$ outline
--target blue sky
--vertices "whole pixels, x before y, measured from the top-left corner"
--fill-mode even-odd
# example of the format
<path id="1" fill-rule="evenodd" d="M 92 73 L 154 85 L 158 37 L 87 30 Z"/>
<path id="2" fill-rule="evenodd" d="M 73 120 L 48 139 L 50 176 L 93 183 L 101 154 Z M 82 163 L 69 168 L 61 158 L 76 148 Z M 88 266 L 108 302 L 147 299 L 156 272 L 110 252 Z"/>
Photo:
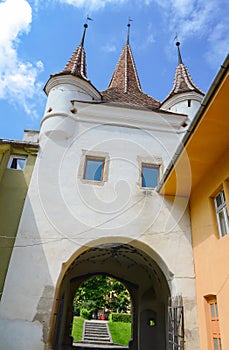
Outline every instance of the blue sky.
<path id="1" fill-rule="evenodd" d="M 177 63 L 177 54 L 174 38 L 177 32 L 181 46 L 182 59 L 187 66 L 196 85 L 201 89 L 206 92 L 224 60 L 229 49 L 229 0 L 0 0 L 0 138 L 21 139 L 24 129 L 39 129 L 46 102 L 46 97 L 43 88 L 50 75 L 63 69 L 73 51 L 80 41 L 85 20 L 88 14 L 93 20 L 89 24 L 86 36 L 85 47 L 87 58 L 87 71 L 88 77 L 98 90 L 104 90 L 108 84 L 126 39 L 128 18 L 134 19 L 131 24 L 130 42 L 141 83 L 143 91 L 161 101 L 166 97 L 172 87 L 175 70 Z"/>

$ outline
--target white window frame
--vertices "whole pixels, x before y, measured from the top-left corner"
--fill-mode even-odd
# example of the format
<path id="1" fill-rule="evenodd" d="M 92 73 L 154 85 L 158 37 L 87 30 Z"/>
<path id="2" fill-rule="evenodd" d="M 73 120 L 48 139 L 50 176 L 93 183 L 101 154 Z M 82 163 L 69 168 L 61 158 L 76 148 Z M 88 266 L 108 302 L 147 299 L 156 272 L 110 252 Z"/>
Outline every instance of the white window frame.
<path id="1" fill-rule="evenodd" d="M 161 157 L 153 156 L 146 157 L 142 156 L 137 156 L 137 160 L 139 168 L 139 175 L 138 184 L 140 189 L 146 191 L 155 191 L 162 177 L 163 171 L 163 164 L 162 159 Z M 158 168 L 158 183 L 156 187 L 143 187 L 142 184 L 142 167 L 144 167 L 145 166 L 147 167 Z"/>
<path id="2" fill-rule="evenodd" d="M 104 183 L 108 181 L 109 161 L 110 160 L 109 155 L 107 152 L 94 151 L 82 150 L 82 155 L 79 167 L 78 176 L 82 183 L 86 184 L 90 184 L 99 185 L 99 186 L 104 185 Z M 97 180 L 87 179 L 85 177 L 86 172 L 87 160 L 103 161 L 103 169 L 102 176 L 101 180 Z"/>
<path id="3" fill-rule="evenodd" d="M 11 155 L 8 162 L 7 167 L 7 168 L 11 170 L 22 171 L 25 169 L 27 161 L 27 156 L 21 155 Z M 24 167 L 21 169 L 16 169 L 11 167 L 14 160 L 15 159 L 21 159 L 25 161 L 24 163 Z"/>
<path id="4" fill-rule="evenodd" d="M 228 234 L 229 234 L 229 221 L 227 209 L 227 204 L 226 202 L 224 190 L 221 190 L 214 198 L 215 207 L 217 219 L 218 227 L 220 235 L 221 238 Z M 223 232 L 220 219 L 220 214 L 222 214 L 226 230 L 226 233 Z M 220 196 L 221 202 L 221 204 L 219 205 L 217 204 L 217 200 L 218 196 Z"/>
<path id="5" fill-rule="evenodd" d="M 99 182 L 103 181 L 104 177 L 105 160 L 105 158 L 104 157 L 100 157 L 88 156 L 88 154 L 85 158 L 84 174 L 83 178 L 84 180 L 93 181 L 99 181 Z M 101 172 L 101 178 L 98 180 L 94 179 L 90 179 L 86 177 L 87 170 L 88 164 L 89 161 L 96 162 L 101 162 L 102 169 Z"/>

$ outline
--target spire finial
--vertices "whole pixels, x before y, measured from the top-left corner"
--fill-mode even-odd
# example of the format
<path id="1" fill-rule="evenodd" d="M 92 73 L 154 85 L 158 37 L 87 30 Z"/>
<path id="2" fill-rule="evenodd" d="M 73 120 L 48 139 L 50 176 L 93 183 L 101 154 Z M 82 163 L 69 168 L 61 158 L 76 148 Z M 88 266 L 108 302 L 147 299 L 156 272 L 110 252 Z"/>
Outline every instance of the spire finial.
<path id="1" fill-rule="evenodd" d="M 130 22 L 133 21 L 129 16 L 127 27 L 128 27 L 127 33 L 127 37 L 126 44 L 129 45 L 129 41 L 130 29 L 130 25 L 131 27 Z"/>
<path id="2" fill-rule="evenodd" d="M 181 64 L 183 64 L 182 57 L 181 59 L 180 47 L 180 43 L 178 38 L 178 34 L 176 32 L 176 36 L 175 36 L 173 41 L 177 40 L 176 41 L 176 45 L 178 49 L 178 65 Z"/>
<path id="3" fill-rule="evenodd" d="M 84 42 L 86 31 L 88 27 L 88 23 L 87 25 L 88 20 L 92 20 L 91 21 L 93 20 L 88 16 L 87 15 L 86 21 L 84 25 L 84 29 L 80 45 L 81 46 L 83 47 L 84 46 Z"/>

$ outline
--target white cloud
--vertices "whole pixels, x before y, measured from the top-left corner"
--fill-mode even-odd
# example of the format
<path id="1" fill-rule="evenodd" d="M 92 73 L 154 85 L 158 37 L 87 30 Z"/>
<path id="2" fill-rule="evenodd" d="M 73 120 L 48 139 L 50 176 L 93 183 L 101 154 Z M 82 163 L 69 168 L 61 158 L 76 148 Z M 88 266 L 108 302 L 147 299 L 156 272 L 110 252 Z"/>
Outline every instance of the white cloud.
<path id="1" fill-rule="evenodd" d="M 153 32 L 154 31 L 153 28 L 152 23 L 149 23 L 147 26 L 147 32 L 145 37 L 143 41 L 142 39 L 142 43 L 138 46 L 138 49 L 143 50 L 145 49 L 152 44 L 156 42 Z"/>
<path id="2" fill-rule="evenodd" d="M 215 27 L 208 37 L 208 41 L 210 45 L 212 48 L 212 50 L 207 52 L 206 55 L 207 60 L 209 64 L 213 67 L 215 66 L 215 62 L 220 63 L 223 63 L 222 60 L 219 62 L 219 57 L 224 58 L 226 53 L 228 53 L 229 45 L 229 38 L 228 34 L 229 30 L 229 21 L 227 26 L 226 27 L 224 23 L 219 22 Z"/>
<path id="3" fill-rule="evenodd" d="M 72 5 L 79 8 L 85 8 L 91 10 L 97 10 L 103 8 L 107 5 L 109 4 L 113 4 L 118 5 L 126 2 L 128 0 L 59 0 L 60 2 Z"/>
<path id="4" fill-rule="evenodd" d="M 113 44 L 108 44 L 104 46 L 103 45 L 102 50 L 109 53 L 114 52 L 118 51 L 117 50 L 116 46 Z"/>
<path id="5" fill-rule="evenodd" d="M 184 40 L 191 37 L 204 38 L 206 43 L 206 57 L 209 63 L 213 66 L 218 66 L 219 62 L 219 55 L 225 56 L 228 51 L 228 42 L 229 22 L 226 14 L 229 12 L 229 4 L 227 0 L 195 0 L 197 1 L 189 0 L 153 0 L 163 9 L 165 21 L 173 37 L 177 31 L 179 39 Z"/>
<path id="6" fill-rule="evenodd" d="M 40 85 L 37 81 L 37 77 L 39 73 L 44 68 L 40 61 L 34 64 L 29 62 L 24 62 L 18 57 L 17 48 L 20 43 L 20 36 L 24 33 L 28 33 L 30 29 L 30 25 L 32 21 L 32 10 L 29 4 L 26 0 L 6 0 L 0 3 L 0 30 L 1 34 L 0 39 L 0 98 L 8 100 L 11 103 L 21 105 L 24 109 L 26 113 L 32 116 L 36 116 L 35 105 L 32 101 L 32 99 L 40 94 Z"/>

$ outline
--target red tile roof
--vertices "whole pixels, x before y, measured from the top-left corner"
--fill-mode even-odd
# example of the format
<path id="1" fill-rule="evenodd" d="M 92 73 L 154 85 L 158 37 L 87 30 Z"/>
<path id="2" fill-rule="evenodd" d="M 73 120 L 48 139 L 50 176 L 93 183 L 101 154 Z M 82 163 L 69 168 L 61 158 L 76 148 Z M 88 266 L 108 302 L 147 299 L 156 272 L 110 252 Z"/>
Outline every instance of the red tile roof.
<path id="1" fill-rule="evenodd" d="M 76 48 L 69 60 L 68 62 L 62 71 L 53 75 L 66 75 L 70 74 L 81 78 L 88 81 L 86 67 L 86 54 L 84 48 L 84 42 L 86 31 L 89 25 L 85 24 L 84 25 L 84 29 L 80 45 Z"/>
<path id="2" fill-rule="evenodd" d="M 173 96 L 177 94 L 194 91 L 202 95 L 204 95 L 204 94 L 194 83 L 189 73 L 188 68 L 184 65 L 181 57 L 180 48 L 179 49 L 180 43 L 178 42 L 177 41 L 176 45 L 178 49 L 178 63 L 174 79 L 174 83 L 172 89 L 168 95 L 164 100 L 162 104 L 166 101 Z"/>
<path id="3" fill-rule="evenodd" d="M 135 64 L 130 45 L 129 44 L 129 40 L 128 40 L 124 47 L 108 87 L 106 90 L 101 92 L 104 102 L 110 102 L 125 103 L 131 105 L 139 106 L 151 109 L 158 109 L 160 105 L 160 102 L 148 95 L 142 92 L 141 86 Z"/>
<path id="4" fill-rule="evenodd" d="M 194 84 L 186 66 L 183 64 L 179 64 L 176 69 L 175 77 L 174 79 L 174 83 L 172 89 L 168 95 L 163 102 L 163 103 L 176 94 L 178 94 L 186 92 L 194 91 L 202 95 L 204 95 L 204 93 Z"/>
<path id="5" fill-rule="evenodd" d="M 123 49 L 120 57 L 110 82 L 108 88 L 118 88 L 122 90 L 124 92 L 128 92 L 132 91 L 137 90 L 141 91 L 141 87 L 134 60 L 131 49 L 129 44 L 126 44 Z"/>
<path id="6" fill-rule="evenodd" d="M 59 74 L 69 74 L 83 78 L 84 80 L 88 80 L 87 76 L 86 67 L 86 54 L 84 49 L 82 45 L 79 45 L 75 50 L 72 55 L 65 67 Z"/>
<path id="7" fill-rule="evenodd" d="M 104 91 L 101 92 L 102 97 L 104 102 L 110 102 L 121 103 L 130 105 L 143 107 L 152 110 L 159 109 L 161 103 L 150 96 L 144 93 L 137 89 L 131 91 L 125 92 L 121 89 L 117 87 L 114 88 L 109 88 Z"/>

